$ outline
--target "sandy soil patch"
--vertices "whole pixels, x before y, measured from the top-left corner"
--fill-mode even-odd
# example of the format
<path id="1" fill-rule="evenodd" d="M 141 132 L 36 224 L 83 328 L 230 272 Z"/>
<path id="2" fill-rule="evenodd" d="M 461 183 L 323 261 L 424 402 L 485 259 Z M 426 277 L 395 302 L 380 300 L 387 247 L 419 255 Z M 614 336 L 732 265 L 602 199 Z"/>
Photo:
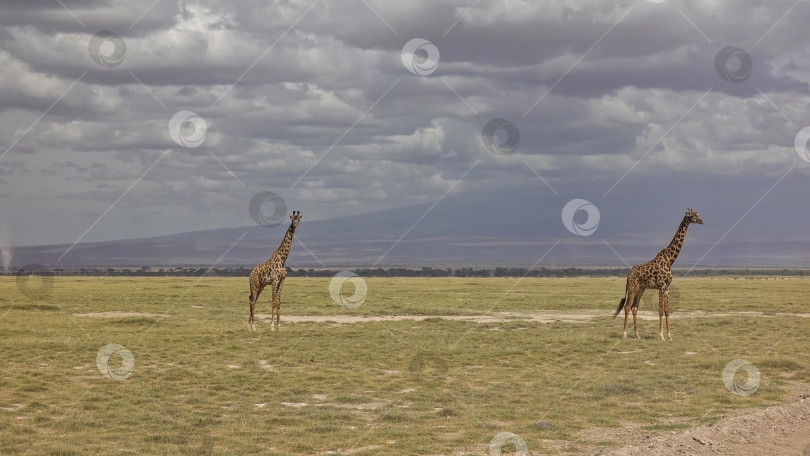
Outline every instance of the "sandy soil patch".
<path id="1" fill-rule="evenodd" d="M 75 314 L 75 316 L 80 317 L 90 317 L 111 318 L 134 317 L 168 317 L 168 315 L 152 313 L 138 312 L 110 311 L 109 312 L 105 312 L 85 313 Z"/>
<path id="2" fill-rule="evenodd" d="M 368 322 L 405 321 L 422 321 L 436 318 L 455 321 L 468 321 L 480 323 L 493 323 L 515 321 L 534 321 L 548 323 L 557 321 L 570 322 L 578 322 L 594 318 L 597 314 L 563 314 L 551 312 L 545 313 L 524 313 L 500 312 L 487 315 L 468 315 L 464 316 L 454 315 L 388 315 L 366 316 L 344 315 L 300 316 L 291 315 L 287 316 L 282 315 L 281 320 L 294 323 L 302 323 L 307 322 L 341 324 L 350 324 Z M 270 314 L 256 314 L 256 318 L 263 320 L 270 320 Z"/>
<path id="3" fill-rule="evenodd" d="M 559 322 L 576 323 L 612 316 L 612 311 L 600 309 L 572 312 L 544 311 L 529 313 L 507 312 L 497 312 L 485 315 L 379 315 L 373 316 L 351 315 L 322 315 L 316 316 L 282 315 L 281 320 L 293 323 L 304 323 L 308 322 L 338 324 L 349 324 L 369 322 L 404 321 L 421 321 L 434 318 L 455 321 L 466 321 L 480 323 L 498 323 L 516 321 L 547 323 Z M 694 312 L 680 312 L 670 313 L 670 318 L 674 319 L 683 318 L 707 318 L 746 317 L 768 318 L 778 316 L 783 316 L 801 318 L 810 318 L 810 313 L 795 314 L 789 313 L 781 313 L 767 314 L 760 312 L 727 312 L 721 313 L 696 311 Z M 639 320 L 657 321 L 659 317 L 657 312 L 649 311 L 638 311 Z M 270 314 L 256 314 L 256 318 L 263 320 L 270 320 Z M 622 314 L 617 317 L 617 320 L 624 318 Z"/>
<path id="4" fill-rule="evenodd" d="M 369 445 L 350 449 L 340 449 L 336 451 L 327 451 L 323 454 L 331 455 L 332 454 L 351 454 L 375 450 L 382 448 L 382 445 Z"/>
<path id="5" fill-rule="evenodd" d="M 280 402 L 280 404 L 287 407 L 300 408 L 311 406 L 318 407 L 329 407 L 344 408 L 358 410 L 374 410 L 382 407 L 388 404 L 387 402 L 376 402 L 357 404 L 331 403 L 318 403 L 314 404 L 304 403 L 300 403 Z"/>

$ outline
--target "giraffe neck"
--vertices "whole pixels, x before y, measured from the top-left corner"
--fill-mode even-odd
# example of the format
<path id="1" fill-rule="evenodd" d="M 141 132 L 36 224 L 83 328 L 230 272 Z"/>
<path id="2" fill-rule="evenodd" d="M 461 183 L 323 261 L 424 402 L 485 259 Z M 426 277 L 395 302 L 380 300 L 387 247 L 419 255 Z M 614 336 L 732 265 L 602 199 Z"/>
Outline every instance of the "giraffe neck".
<path id="1" fill-rule="evenodd" d="M 278 257 L 281 261 L 282 266 L 287 258 L 290 250 L 293 236 L 296 227 L 291 223 L 279 247 L 273 253 L 273 257 Z"/>
<path id="2" fill-rule="evenodd" d="M 672 240 L 668 246 L 660 252 L 660 255 L 664 257 L 670 266 L 673 264 L 681 250 L 685 237 L 688 226 L 687 219 L 685 216 L 677 230 Z"/>

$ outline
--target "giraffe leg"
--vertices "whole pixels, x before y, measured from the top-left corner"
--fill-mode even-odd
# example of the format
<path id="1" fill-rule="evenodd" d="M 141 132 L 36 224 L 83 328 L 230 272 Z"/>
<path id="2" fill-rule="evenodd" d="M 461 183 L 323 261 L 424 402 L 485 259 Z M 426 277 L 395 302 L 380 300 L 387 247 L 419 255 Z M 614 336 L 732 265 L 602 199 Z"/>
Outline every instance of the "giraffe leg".
<path id="1" fill-rule="evenodd" d="M 659 291 L 659 336 L 661 340 L 665 340 L 663 332 L 663 316 L 668 293 L 666 288 L 660 288 Z M 668 317 L 667 319 L 667 329 L 668 327 Z"/>
<path id="2" fill-rule="evenodd" d="M 250 306 L 250 313 L 248 323 L 249 329 L 255 331 L 255 305 L 261 292 L 263 288 L 261 285 L 257 284 L 252 281 L 251 285 Z"/>
<path id="3" fill-rule="evenodd" d="M 251 296 L 250 301 L 250 312 L 249 319 L 247 325 L 249 330 L 255 331 L 254 314 L 255 305 L 255 301 Z"/>
<path id="4" fill-rule="evenodd" d="M 633 307 L 633 303 L 635 302 L 635 298 L 636 290 L 629 288 L 627 295 L 627 300 L 625 304 L 625 313 L 623 333 L 623 338 L 627 338 L 627 329 L 628 317 L 630 312 L 630 308 Z M 635 310 L 634 313 L 634 319 L 635 317 Z"/>
<path id="5" fill-rule="evenodd" d="M 273 294 L 271 320 L 271 326 L 272 330 L 277 330 L 278 313 L 279 309 L 277 305 L 277 293 L 274 289 Z"/>
<path id="6" fill-rule="evenodd" d="M 276 310 L 276 319 L 275 324 L 278 329 L 280 329 L 280 317 L 281 295 L 281 291 L 285 277 L 281 276 L 279 280 L 277 285 L 274 290 L 274 306 Z"/>
<path id="7" fill-rule="evenodd" d="M 666 324 L 667 337 L 671 342 L 672 338 L 670 333 L 669 322 L 669 307 L 668 296 L 669 292 L 667 287 L 667 289 L 664 296 L 664 312 Z M 663 336 L 662 334 L 662 338 L 663 340 Z"/>
<path id="8" fill-rule="evenodd" d="M 644 288 L 639 288 L 636 294 L 632 305 L 632 309 L 634 328 L 634 332 L 635 338 L 640 339 L 638 331 L 637 318 L 637 313 L 640 303 L 640 302 L 645 290 Z"/>
<path id="9" fill-rule="evenodd" d="M 271 331 L 275 331 L 277 328 L 277 322 L 278 303 L 279 299 L 278 294 L 279 288 L 278 286 L 279 280 L 277 277 L 271 284 L 272 297 L 271 312 L 271 317 L 270 321 L 271 327 Z"/>
<path id="10" fill-rule="evenodd" d="M 274 322 L 275 324 L 275 315 L 276 311 L 275 300 L 275 293 L 273 293 L 271 312 L 270 327 L 271 331 L 275 331 L 276 328 Z"/>
<path id="11" fill-rule="evenodd" d="M 252 324 L 254 319 L 255 299 L 256 292 L 252 278 L 250 284 L 249 307 L 249 314 L 248 325 Z"/>

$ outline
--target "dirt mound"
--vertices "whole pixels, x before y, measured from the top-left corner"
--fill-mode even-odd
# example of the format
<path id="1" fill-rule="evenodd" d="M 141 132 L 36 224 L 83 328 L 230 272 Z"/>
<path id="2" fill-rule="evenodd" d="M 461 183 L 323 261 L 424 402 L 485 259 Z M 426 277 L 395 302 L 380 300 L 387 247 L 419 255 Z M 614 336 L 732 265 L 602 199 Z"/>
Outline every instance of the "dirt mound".
<path id="1" fill-rule="evenodd" d="M 679 454 L 690 455 L 733 455 L 750 454 L 787 455 L 806 456 L 810 455 L 810 398 L 806 397 L 798 402 L 751 411 L 746 414 L 725 419 L 713 425 L 693 428 L 679 434 L 654 438 L 649 437 L 644 441 L 615 450 L 599 452 L 596 455 L 613 456 L 655 456 Z"/>

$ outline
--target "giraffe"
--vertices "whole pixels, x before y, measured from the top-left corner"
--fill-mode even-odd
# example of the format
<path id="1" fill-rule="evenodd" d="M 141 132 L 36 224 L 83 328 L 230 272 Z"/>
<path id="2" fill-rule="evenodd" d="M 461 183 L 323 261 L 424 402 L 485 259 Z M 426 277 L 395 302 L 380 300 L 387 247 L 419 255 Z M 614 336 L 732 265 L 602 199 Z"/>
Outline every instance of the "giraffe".
<path id="1" fill-rule="evenodd" d="M 287 274 L 285 265 L 291 246 L 294 232 L 302 218 L 299 211 L 294 211 L 290 217 L 292 221 L 280 245 L 271 255 L 269 260 L 254 267 L 249 276 L 250 290 L 250 312 L 248 324 L 251 330 L 255 330 L 254 316 L 255 304 L 265 286 L 270 285 L 272 292 L 271 331 L 280 326 L 280 311 L 281 289 Z"/>
<path id="2" fill-rule="evenodd" d="M 703 224 L 703 221 L 693 209 L 688 209 L 670 244 L 656 255 L 654 259 L 649 262 L 632 267 L 627 276 L 626 289 L 626 294 L 613 316 L 614 319 L 624 307 L 625 313 L 623 338 L 627 337 L 628 312 L 632 309 L 635 337 L 640 340 L 637 323 L 637 310 L 642 296 L 646 288 L 655 288 L 659 290 L 659 337 L 665 341 L 663 331 L 663 319 L 666 318 L 667 339 L 672 340 L 669 327 L 669 307 L 668 303 L 669 287 L 673 277 L 671 267 L 681 250 L 689 223 Z"/>

